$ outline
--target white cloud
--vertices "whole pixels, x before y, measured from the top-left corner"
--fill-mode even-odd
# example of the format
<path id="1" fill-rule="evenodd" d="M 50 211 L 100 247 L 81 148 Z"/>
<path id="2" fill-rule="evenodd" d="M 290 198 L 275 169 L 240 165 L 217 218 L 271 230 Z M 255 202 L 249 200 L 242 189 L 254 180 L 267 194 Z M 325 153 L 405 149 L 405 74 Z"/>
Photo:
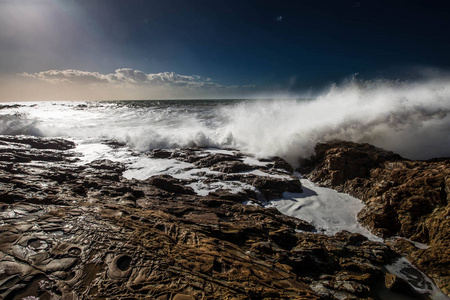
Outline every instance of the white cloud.
<path id="1" fill-rule="evenodd" d="M 275 20 L 278 21 L 282 21 L 283 17 L 281 16 L 277 16 Z"/>
<path id="2" fill-rule="evenodd" d="M 145 73 L 139 70 L 135 70 L 130 68 L 122 68 L 117 70 L 113 73 L 103 74 L 96 72 L 91 72 L 76 70 L 51 70 L 34 73 L 23 73 L 18 75 L 46 81 L 53 83 L 70 83 L 79 84 L 96 85 L 128 86 L 171 87 L 182 87 L 194 89 L 223 89 L 227 87 L 213 82 L 210 78 L 206 78 L 196 75 L 181 75 L 173 72 L 151 73 Z"/>
<path id="3" fill-rule="evenodd" d="M 183 75 L 172 72 L 149 73 L 129 68 L 122 68 L 110 73 L 105 73 L 76 70 L 50 70 L 33 73 L 24 73 L 12 75 L 0 73 L 0 102 L 7 101 L 25 101 L 96 100 L 120 100 L 177 99 L 203 99 L 246 98 L 262 91 L 258 87 L 251 85 L 224 85 L 217 83 L 212 78 L 195 75 Z"/>
<path id="4" fill-rule="evenodd" d="M 75 83 L 95 84 L 100 83 L 106 83 L 108 82 L 107 78 L 103 75 L 99 73 L 95 72 L 88 72 L 77 70 L 66 70 L 62 71 L 58 70 L 49 70 L 45 71 L 36 73 L 23 73 L 18 75 L 20 75 L 50 82 L 55 83 L 60 83 L 64 82 L 66 83 L 70 82 Z"/>

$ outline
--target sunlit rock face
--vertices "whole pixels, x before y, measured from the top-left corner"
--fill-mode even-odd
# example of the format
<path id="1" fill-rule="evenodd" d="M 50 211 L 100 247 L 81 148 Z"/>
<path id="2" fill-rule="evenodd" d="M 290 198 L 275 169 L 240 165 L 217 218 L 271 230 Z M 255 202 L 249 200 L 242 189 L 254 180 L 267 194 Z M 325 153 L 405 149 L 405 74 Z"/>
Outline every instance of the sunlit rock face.
<path id="1" fill-rule="evenodd" d="M 22 299 L 27 297 L 75 299 L 87 298 L 170 299 L 369 299 L 392 299 L 399 295 L 416 299 L 427 299 L 427 293 L 421 294 L 393 271 L 385 269 L 400 257 L 388 245 L 368 239 L 361 234 L 342 231 L 332 236 L 319 233 L 314 226 L 297 218 L 287 216 L 265 204 L 287 193 L 302 195 L 306 192 L 287 164 L 279 158 L 261 161 L 232 150 L 187 149 L 161 150 L 142 155 L 132 164 L 104 159 L 81 164 L 72 142 L 61 140 L 18 137 L 0 137 L 0 179 L 0 297 L 4 299 Z M 160 168 L 153 168 L 150 173 L 142 170 L 142 163 L 153 163 Z"/>
<path id="2" fill-rule="evenodd" d="M 450 159 L 443 158 L 424 161 L 413 161 L 405 159 L 394 153 L 366 144 L 359 144 L 347 142 L 334 142 L 316 145 L 316 154 L 311 159 L 304 161 L 299 170 L 308 178 L 320 185 L 327 186 L 360 198 L 366 205 L 359 213 L 359 220 L 375 233 L 389 239 L 389 243 L 398 251 L 406 254 L 411 261 L 428 274 L 448 293 L 450 289 L 450 276 L 448 272 L 450 265 L 450 204 Z M 396 238 L 398 236 L 429 245 L 417 248 L 412 242 Z"/>

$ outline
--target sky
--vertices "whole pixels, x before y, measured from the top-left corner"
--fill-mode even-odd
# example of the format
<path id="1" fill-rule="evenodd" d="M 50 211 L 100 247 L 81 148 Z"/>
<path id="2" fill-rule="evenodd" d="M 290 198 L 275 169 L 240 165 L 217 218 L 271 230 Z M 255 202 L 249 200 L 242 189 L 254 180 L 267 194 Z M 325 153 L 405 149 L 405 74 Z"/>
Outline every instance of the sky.
<path id="1" fill-rule="evenodd" d="M 433 73 L 448 73 L 450 66 L 450 1 L 318 0 L 163 0 L 0 0 L 0 101 L 75 100 L 146 99 L 240 98 L 277 97 L 311 97 L 333 84 L 355 77 L 365 79 L 416 80 Z"/>

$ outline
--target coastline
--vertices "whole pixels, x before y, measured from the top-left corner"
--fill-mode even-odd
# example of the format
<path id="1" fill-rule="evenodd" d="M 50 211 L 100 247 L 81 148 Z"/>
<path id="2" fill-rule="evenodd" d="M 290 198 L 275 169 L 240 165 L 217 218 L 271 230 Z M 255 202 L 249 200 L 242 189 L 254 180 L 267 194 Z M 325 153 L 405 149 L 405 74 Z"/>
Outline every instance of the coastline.
<path id="1" fill-rule="evenodd" d="M 73 142 L 57 139 L 17 136 L 1 136 L 2 201 L 2 256 L 0 266 L 4 270 L 1 289 L 3 298 L 50 295 L 75 299 L 81 297 L 150 297 L 164 299 L 189 299 L 222 297 L 253 298 L 320 299 L 326 297 L 384 298 L 400 294 L 406 297 L 426 299 L 445 299 L 442 293 L 435 296 L 420 294 L 399 276 L 387 271 L 386 266 L 395 262 L 404 254 L 410 259 L 436 248 L 432 242 L 427 249 L 416 248 L 414 244 L 402 239 L 384 244 L 369 240 L 361 234 L 342 231 L 334 235 L 319 234 L 315 227 L 302 220 L 284 215 L 273 208 L 265 208 L 262 201 L 278 199 L 286 192 L 301 194 L 304 188 L 292 174 L 292 168 L 280 158 L 256 163 L 251 160 L 244 161 L 243 154 L 215 153 L 204 149 L 154 150 L 149 156 L 154 159 L 170 158 L 192 164 L 201 170 L 205 183 L 244 181 L 249 188 L 234 192 L 219 188 L 202 196 L 182 178 L 160 174 L 144 180 L 123 178 L 126 166 L 122 163 L 102 159 L 79 165 Z M 435 269 L 421 269 L 441 287 L 442 291 L 448 291 L 447 277 L 438 278 L 434 275 Z M 421 282 L 430 294 L 433 289 L 425 279 Z M 448 262 L 448 255 L 443 255 L 443 265 Z M 209 176 L 205 169 L 215 174 Z M 250 202 L 258 205 L 243 205 Z"/>

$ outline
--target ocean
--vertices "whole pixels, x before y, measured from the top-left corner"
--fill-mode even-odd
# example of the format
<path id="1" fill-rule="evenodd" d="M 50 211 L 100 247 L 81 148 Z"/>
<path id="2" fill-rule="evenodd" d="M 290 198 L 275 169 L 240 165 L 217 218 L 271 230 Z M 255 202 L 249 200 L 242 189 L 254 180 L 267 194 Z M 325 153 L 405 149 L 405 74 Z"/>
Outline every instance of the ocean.
<path id="1" fill-rule="evenodd" d="M 186 181 L 199 196 L 222 188 L 236 193 L 249 187 L 242 183 L 233 181 L 208 184 L 203 174 L 214 171 L 194 169 L 193 165 L 170 158 L 158 159 L 147 156 L 147 152 L 157 149 L 195 148 L 205 152 L 235 155 L 240 154 L 244 163 L 256 166 L 265 164 L 264 158 L 280 156 L 296 167 L 300 159 L 311 156 L 317 143 L 339 139 L 357 142 L 367 142 L 398 153 L 408 158 L 421 159 L 450 155 L 450 90 L 429 84 L 409 86 L 404 84 L 400 86 L 386 83 L 357 83 L 352 82 L 342 88 L 334 87 L 322 95 L 312 98 L 282 99 L 178 100 L 59 102 L 37 102 L 5 103 L 0 106 L 0 135 L 29 135 L 43 137 L 61 137 L 74 141 L 77 145 L 74 151 L 79 153 L 78 164 L 85 164 L 98 159 L 107 159 L 124 163 L 126 167 L 124 178 L 144 180 L 155 175 L 167 174 Z M 318 186 L 296 173 L 305 191 L 299 194 L 285 193 L 282 198 L 261 203 L 267 207 L 275 207 L 282 213 L 302 219 L 314 225 L 317 231 L 331 235 L 343 230 L 360 233 L 375 241 L 383 241 L 358 223 L 357 214 L 365 206 L 359 199 Z M 436 292 L 437 288 L 424 276 L 415 288 L 429 293 Z M 391 266 L 392 273 L 408 277 L 400 271 L 411 267 L 406 260 Z M 248 205 L 262 205 L 254 203 L 244 203 Z M 277 175 L 261 174 L 268 177 Z"/>
<path id="2" fill-rule="evenodd" d="M 29 135 L 43 137 L 62 137 L 77 142 L 76 152 L 80 153 L 79 163 L 86 163 L 98 159 L 108 159 L 125 163 L 127 167 L 124 177 L 144 180 L 154 175 L 164 174 L 196 181 L 190 185 L 201 196 L 222 187 L 236 192 L 244 188 L 240 183 L 229 183 L 225 186 L 206 185 L 200 177 L 195 177 L 190 164 L 180 162 L 174 159 L 152 159 L 145 154 L 153 149 L 202 148 L 219 153 L 246 155 L 244 162 L 253 165 L 264 164 L 261 159 L 279 156 L 296 167 L 301 159 L 311 157 L 317 143 L 338 140 L 366 142 L 412 159 L 425 159 L 450 156 L 450 89 L 438 82 L 426 82 L 413 84 L 378 81 L 365 82 L 353 80 L 342 86 L 333 86 L 326 92 L 314 98 L 201 100 L 173 100 L 54 102 L 34 102 L 6 103 L 0 106 L 0 135 Z M 379 239 L 357 223 L 356 215 L 364 206 L 359 199 L 327 189 L 320 188 L 297 174 L 303 185 L 313 192 L 309 197 L 292 195 L 267 204 L 275 206 L 283 213 L 301 218 L 313 224 L 324 233 L 333 234 L 343 229 L 361 233 L 373 239 Z M 340 207 L 342 214 L 335 213 Z"/>
<path id="3" fill-rule="evenodd" d="M 337 139 L 358 142 L 366 142 L 397 153 L 407 158 L 416 159 L 450 156 L 450 90 L 446 84 L 434 81 L 411 84 L 382 81 L 352 81 L 340 86 L 333 86 L 325 92 L 313 98 L 233 100 L 191 100 L 68 102 L 6 103 L 0 106 L 0 134 L 26 134 L 51 137 L 68 137 L 82 143 L 95 143 L 102 140 L 115 140 L 143 153 L 154 148 L 200 147 L 233 148 L 258 157 L 281 156 L 294 166 L 301 159 L 314 154 L 314 146 L 318 143 Z"/>
<path id="4" fill-rule="evenodd" d="M 235 193 L 252 187 L 237 181 L 227 181 L 209 184 L 201 172 L 214 172 L 206 168 L 200 170 L 192 164 L 174 159 L 157 159 L 145 155 L 152 149 L 196 148 L 211 153 L 234 155 L 243 155 L 243 163 L 255 166 L 263 166 L 267 164 L 263 159 L 279 155 L 295 166 L 299 160 L 314 153 L 314 147 L 317 142 L 326 141 L 319 133 L 330 127 L 335 120 L 314 116 L 301 110 L 311 110 L 318 99 L 290 99 L 285 100 L 190 100 L 168 101 L 112 101 L 90 102 L 48 102 L 4 104 L 0 110 L 0 134 L 15 135 L 21 134 L 45 137 L 61 137 L 74 141 L 77 145 L 74 151 L 79 153 L 78 164 L 85 164 L 100 159 L 107 159 L 125 164 L 124 178 L 143 180 L 155 175 L 168 175 L 187 181 L 197 194 L 206 195 L 221 188 Z M 321 232 L 332 235 L 342 230 L 361 233 L 374 240 L 381 240 L 357 222 L 357 215 L 364 205 L 359 199 L 328 189 L 320 187 L 296 174 L 308 193 L 304 195 L 286 194 L 284 198 L 265 203 L 266 206 L 274 206 L 285 214 L 299 218 L 311 223 Z M 317 125 L 328 120 L 326 125 Z"/>
<path id="5" fill-rule="evenodd" d="M 396 152 L 407 158 L 417 159 L 450 156 L 450 90 L 436 82 L 426 82 L 412 85 L 380 81 L 366 82 L 352 81 L 340 87 L 333 86 L 326 92 L 314 98 L 223 100 L 178 100 L 118 101 L 7 103 L 0 106 L 0 134 L 15 135 L 21 134 L 45 137 L 61 137 L 72 140 L 77 144 L 75 151 L 81 154 L 79 163 L 86 163 L 98 159 L 108 159 L 125 163 L 127 167 L 124 177 L 144 180 L 154 175 L 164 174 L 191 180 L 190 186 L 201 196 L 220 188 L 225 188 L 236 192 L 244 188 L 243 184 L 230 182 L 225 186 L 206 185 L 201 177 L 195 177 L 190 164 L 180 162 L 174 159 L 153 159 L 144 154 L 154 149 L 172 149 L 194 147 L 222 153 L 245 155 L 244 162 L 252 165 L 265 164 L 261 159 L 279 156 L 296 168 L 300 159 L 307 158 L 314 154 L 314 148 L 317 143 L 339 139 L 348 141 L 365 142 Z M 357 223 L 356 215 L 364 206 L 359 199 L 327 189 L 320 188 L 298 175 L 303 185 L 314 192 L 307 196 L 288 195 L 283 199 L 269 203 L 284 213 L 298 217 L 314 224 L 318 230 L 332 235 L 342 229 L 361 233 L 373 239 L 379 239 Z M 342 214 L 335 213 L 339 207 Z"/>

